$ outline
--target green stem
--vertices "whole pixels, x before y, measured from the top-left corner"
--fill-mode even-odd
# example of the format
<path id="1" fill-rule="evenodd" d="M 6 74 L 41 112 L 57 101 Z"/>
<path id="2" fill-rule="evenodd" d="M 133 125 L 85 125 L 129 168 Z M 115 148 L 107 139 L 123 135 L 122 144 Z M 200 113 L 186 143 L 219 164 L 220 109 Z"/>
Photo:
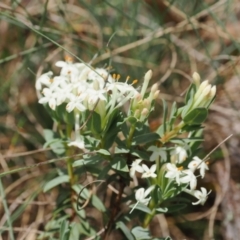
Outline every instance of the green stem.
<path id="1" fill-rule="evenodd" d="M 146 215 L 143 222 L 143 228 L 148 228 L 149 225 L 151 221 L 156 214 L 156 209 L 155 211 L 156 206 L 155 202 L 152 200 L 151 199 L 149 206 L 150 209 L 152 210 L 151 213 Z M 159 202 L 158 205 L 159 206 L 161 202 Z"/>
<path id="2" fill-rule="evenodd" d="M 134 133 L 135 129 L 135 125 L 131 125 L 131 126 L 128 139 L 127 140 L 127 147 L 130 148 L 131 146 Z"/>

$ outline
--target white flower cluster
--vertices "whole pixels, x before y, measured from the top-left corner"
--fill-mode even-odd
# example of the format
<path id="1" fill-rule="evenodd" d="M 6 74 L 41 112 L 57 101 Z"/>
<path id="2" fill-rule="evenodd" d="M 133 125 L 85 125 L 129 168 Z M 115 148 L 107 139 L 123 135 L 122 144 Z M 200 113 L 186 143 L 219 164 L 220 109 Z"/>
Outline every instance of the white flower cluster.
<path id="1" fill-rule="evenodd" d="M 197 156 L 193 157 L 192 161 L 188 164 L 187 169 L 183 169 L 183 167 L 177 167 L 181 164 L 187 159 L 187 151 L 183 147 L 177 146 L 174 150 L 170 152 L 171 156 L 171 163 L 166 163 L 163 168 L 166 168 L 166 173 L 164 176 L 169 179 L 176 182 L 179 187 L 182 184 L 188 185 L 183 191 L 197 198 L 199 201 L 192 203 L 194 205 L 201 204 L 203 205 L 206 201 L 209 194 L 205 188 L 201 187 L 201 191 L 196 189 L 197 183 L 197 176 L 194 174 L 196 170 L 199 170 L 200 176 L 203 178 L 205 175 L 205 171 L 209 169 L 207 164 L 199 158 Z M 150 168 L 144 164 L 140 165 L 142 159 L 136 159 L 132 164 L 130 170 L 130 176 L 133 178 L 136 172 L 142 173 L 142 178 L 157 178 L 156 169 L 156 164 L 153 164 Z M 154 186 L 151 186 L 149 189 L 140 188 L 136 191 L 135 196 L 137 202 L 141 202 L 142 204 L 147 205 L 151 199 L 149 195 L 152 190 L 153 190 Z M 161 151 L 155 147 L 154 148 L 150 147 L 151 150 L 156 150 L 157 154 L 154 155 L 162 155 Z"/>
<path id="2" fill-rule="evenodd" d="M 194 196 L 200 200 L 195 203 L 193 203 L 194 205 L 198 204 L 202 204 L 203 205 L 207 199 L 208 194 L 205 188 L 201 187 L 202 193 L 198 190 L 196 190 L 197 182 L 197 178 L 194 173 L 198 169 L 200 172 L 200 176 L 203 178 L 205 175 L 205 171 L 209 169 L 207 164 L 199 158 L 197 156 L 193 157 L 192 161 L 188 164 L 188 168 L 187 169 L 183 169 L 183 167 L 177 167 L 176 164 L 181 164 L 187 157 L 187 153 L 185 149 L 179 146 L 171 153 L 175 153 L 171 156 L 171 159 L 172 163 L 167 163 L 166 166 L 167 172 L 164 177 L 174 180 L 178 185 L 179 186 L 182 184 L 188 184 L 189 188 L 188 190 L 187 187 L 184 191 Z"/>
<path id="3" fill-rule="evenodd" d="M 106 114 L 106 109 L 110 109 L 123 104 L 130 99 L 139 94 L 135 88 L 131 84 L 118 82 L 120 76 L 111 76 L 104 68 L 98 68 L 94 69 L 89 65 L 82 63 L 73 63 L 69 57 L 66 62 L 62 61 L 56 62 L 56 66 L 61 68 L 60 76 L 54 76 L 51 71 L 42 75 L 37 79 L 35 87 L 42 94 L 39 100 L 39 103 L 43 104 L 47 103 L 52 110 L 55 110 L 57 106 L 66 103 L 66 110 L 69 112 L 75 110 L 82 112 L 87 109 L 91 110 L 95 107 L 96 111 L 101 115 Z"/>

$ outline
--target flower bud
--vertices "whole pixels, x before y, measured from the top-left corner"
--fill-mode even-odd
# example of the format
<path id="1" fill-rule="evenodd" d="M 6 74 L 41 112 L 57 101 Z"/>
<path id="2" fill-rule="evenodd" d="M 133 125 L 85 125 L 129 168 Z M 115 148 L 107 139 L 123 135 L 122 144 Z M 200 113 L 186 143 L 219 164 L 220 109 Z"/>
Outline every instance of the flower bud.
<path id="1" fill-rule="evenodd" d="M 198 87 L 200 84 L 200 79 L 201 79 L 199 74 L 196 72 L 194 72 L 192 76 L 194 84 L 195 83 Z"/>
<path id="2" fill-rule="evenodd" d="M 143 100 L 143 102 L 142 106 L 145 108 L 149 109 L 150 107 L 150 102 L 148 98 L 147 98 Z"/>
<path id="3" fill-rule="evenodd" d="M 134 113 L 134 117 L 138 119 L 140 116 L 140 110 L 138 108 Z"/>
<path id="4" fill-rule="evenodd" d="M 152 70 L 150 70 L 145 74 L 144 79 L 143 85 L 141 91 L 141 95 L 144 96 L 148 86 L 150 80 L 152 76 Z"/>
<path id="5" fill-rule="evenodd" d="M 211 85 L 210 85 L 206 86 L 206 87 L 207 88 L 203 89 L 201 96 L 204 97 L 206 96 L 210 93 L 211 89 Z"/>
<path id="6" fill-rule="evenodd" d="M 151 79 L 152 75 L 152 70 L 147 70 L 149 71 L 145 74 L 144 79 L 144 81 L 147 80 L 149 81 Z"/>
<path id="7" fill-rule="evenodd" d="M 160 91 L 161 90 L 158 90 L 154 93 L 153 98 L 153 99 L 157 99 L 159 97 Z"/>
<path id="8" fill-rule="evenodd" d="M 216 93 L 216 86 L 213 86 L 211 89 L 210 93 L 210 97 L 211 99 L 215 97 Z"/>
<path id="9" fill-rule="evenodd" d="M 151 93 L 155 94 L 154 93 L 158 90 L 158 83 L 157 85 L 156 83 L 152 85 L 151 89 Z"/>
<path id="10" fill-rule="evenodd" d="M 141 113 L 142 116 L 147 116 L 149 114 L 149 110 L 146 108 L 144 108 Z"/>
<path id="11" fill-rule="evenodd" d="M 209 85 L 209 81 L 208 80 L 204 80 L 206 81 L 203 81 L 200 85 L 198 89 L 199 92 L 201 92 Z"/>

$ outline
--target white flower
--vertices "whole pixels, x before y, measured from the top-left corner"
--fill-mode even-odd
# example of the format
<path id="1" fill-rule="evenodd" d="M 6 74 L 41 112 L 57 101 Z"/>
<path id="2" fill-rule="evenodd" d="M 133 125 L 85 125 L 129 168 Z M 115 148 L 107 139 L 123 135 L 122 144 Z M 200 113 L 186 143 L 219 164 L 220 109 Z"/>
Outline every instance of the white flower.
<path id="1" fill-rule="evenodd" d="M 58 67 L 62 68 L 60 74 L 62 76 L 64 76 L 69 77 L 71 82 L 77 81 L 77 79 L 80 73 L 80 69 L 81 71 L 85 66 L 85 64 L 81 63 L 77 63 L 73 64 L 73 63 L 69 61 L 65 62 L 63 61 L 59 61 L 54 64 Z"/>
<path id="2" fill-rule="evenodd" d="M 69 112 L 73 111 L 75 108 L 79 110 L 81 112 L 86 110 L 86 107 L 81 103 L 83 100 L 81 96 L 76 96 L 72 94 L 70 98 L 70 100 L 66 107 L 66 110 Z"/>
<path id="3" fill-rule="evenodd" d="M 207 190 L 205 188 L 201 187 L 201 191 L 197 190 L 194 191 L 193 196 L 195 196 L 198 200 L 198 201 L 191 204 L 195 205 L 199 205 L 198 204 L 204 205 L 205 201 L 206 203 L 207 197 L 210 193 L 211 191 L 207 193 Z"/>
<path id="4" fill-rule="evenodd" d="M 142 160 L 140 159 L 136 159 L 132 164 L 130 170 L 130 176 L 133 177 L 134 176 L 136 171 L 142 173 L 143 171 L 142 167 L 139 165 Z"/>
<path id="5" fill-rule="evenodd" d="M 194 172 L 196 169 L 200 169 L 200 174 L 202 178 L 205 176 L 205 171 L 209 169 L 207 164 L 199 158 L 197 156 L 193 157 L 193 160 L 188 164 L 188 168 Z"/>
<path id="6" fill-rule="evenodd" d="M 180 181 L 181 171 L 180 172 L 179 168 L 177 168 L 175 164 L 169 163 L 168 164 L 167 162 L 166 167 L 168 171 L 165 175 L 166 178 L 175 179 L 175 181 L 176 181 L 178 185 L 180 185 Z"/>
<path id="7" fill-rule="evenodd" d="M 106 81 L 110 83 L 114 82 L 114 80 L 109 72 L 108 73 L 105 69 L 101 68 L 96 68 L 95 70 L 91 70 L 88 75 L 88 78 L 89 80 L 98 81 L 99 85 L 100 85 L 100 89 L 104 89 L 103 88 L 105 84 L 105 80 Z"/>
<path id="8" fill-rule="evenodd" d="M 39 103 L 44 104 L 44 103 L 48 103 L 50 108 L 53 110 L 55 110 L 56 106 L 56 93 L 52 92 L 52 90 L 47 88 L 44 88 L 43 91 L 44 97 L 42 97 L 39 101 Z"/>
<path id="9" fill-rule="evenodd" d="M 76 140 L 69 143 L 68 146 L 72 146 L 82 149 L 84 149 L 84 141 L 81 139 L 80 138 L 76 139 Z"/>
<path id="10" fill-rule="evenodd" d="M 42 85 L 50 86 L 51 84 L 51 78 L 53 74 L 54 73 L 50 71 L 48 72 L 43 74 L 37 79 L 35 84 L 35 88 L 40 91 L 42 89 Z"/>
<path id="11" fill-rule="evenodd" d="M 135 199 L 136 197 L 137 202 L 139 202 L 145 205 L 148 205 L 149 202 L 151 198 L 152 197 L 146 198 L 150 193 L 153 190 L 154 186 L 152 186 L 145 191 L 145 189 L 143 188 L 138 189 L 135 194 Z"/>
<path id="12" fill-rule="evenodd" d="M 179 181 L 181 182 L 179 183 L 189 183 L 190 189 L 193 190 L 196 188 L 197 182 L 196 176 L 195 176 L 191 170 L 184 170 L 181 172 L 181 176 Z"/>
<path id="13" fill-rule="evenodd" d="M 176 164 L 180 164 L 185 161 L 187 157 L 187 153 L 185 149 L 179 146 L 177 147 L 176 148 L 176 149 L 171 152 L 171 162 Z"/>
<path id="14" fill-rule="evenodd" d="M 163 148 L 159 148 L 155 146 L 151 146 L 146 150 L 151 151 L 153 152 L 151 156 L 150 157 L 150 161 L 154 161 L 155 160 L 160 156 L 161 157 L 161 161 L 166 161 L 167 155 L 166 156 L 166 152 Z"/>
<path id="15" fill-rule="evenodd" d="M 143 175 L 142 173 L 142 178 L 150 178 L 148 177 L 156 178 L 157 176 L 157 174 L 155 174 L 156 168 L 156 164 L 153 164 L 150 168 L 150 170 L 147 165 L 143 164 L 142 163 Z"/>

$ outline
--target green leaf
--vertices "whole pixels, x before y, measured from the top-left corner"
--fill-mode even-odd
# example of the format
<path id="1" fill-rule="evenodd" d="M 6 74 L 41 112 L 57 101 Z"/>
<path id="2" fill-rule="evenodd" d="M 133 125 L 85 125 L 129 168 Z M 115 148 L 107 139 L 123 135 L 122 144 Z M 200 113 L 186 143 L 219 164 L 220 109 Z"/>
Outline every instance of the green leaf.
<path id="1" fill-rule="evenodd" d="M 136 118 L 132 116 L 130 117 L 127 118 L 127 119 L 131 125 L 135 125 L 137 122 L 137 118 Z"/>
<path id="2" fill-rule="evenodd" d="M 90 129 L 93 134 L 99 136 L 102 131 L 101 126 L 101 118 L 99 114 L 94 111 L 95 112 L 88 113 L 92 115 L 91 116 L 88 122 L 87 123 L 88 129 Z"/>
<path id="3" fill-rule="evenodd" d="M 150 214 L 152 213 L 151 209 L 150 209 L 145 205 L 140 202 L 136 205 L 137 204 L 133 204 L 128 207 L 133 208 L 135 209 L 133 210 L 137 209 L 143 212 Z"/>
<path id="4" fill-rule="evenodd" d="M 81 160 L 75 160 L 72 165 L 72 167 L 84 166 L 85 164 L 84 159 L 79 159 Z"/>
<path id="5" fill-rule="evenodd" d="M 132 231 L 131 231 L 135 238 L 135 240 L 143 240 L 152 239 L 152 237 L 150 235 L 149 230 L 138 226 L 138 227 L 133 228 Z"/>
<path id="6" fill-rule="evenodd" d="M 126 163 L 126 162 L 125 158 L 123 158 L 115 157 L 111 162 L 111 167 L 116 170 L 118 171 L 129 172 L 129 169 Z"/>
<path id="7" fill-rule="evenodd" d="M 100 199 L 95 195 L 92 195 L 91 201 L 93 206 L 97 209 L 102 212 L 105 212 L 106 210 L 105 206 L 104 205 Z"/>
<path id="8" fill-rule="evenodd" d="M 162 98 L 163 106 L 163 126 L 162 124 L 163 128 L 163 133 L 164 135 L 167 130 L 166 124 L 167 120 L 168 108 L 166 101 L 163 99 Z"/>
<path id="9" fill-rule="evenodd" d="M 60 231 L 60 240 L 68 240 L 69 232 L 70 231 L 69 228 L 69 222 L 65 219 L 61 222 Z"/>
<path id="10" fill-rule="evenodd" d="M 198 125 L 204 122 L 207 117 L 208 113 L 208 110 L 205 108 L 196 108 L 194 109 L 187 114 L 183 119 L 184 122 L 189 125 Z"/>
<path id="11" fill-rule="evenodd" d="M 46 141 L 45 145 L 44 143 L 44 148 L 48 146 L 50 146 L 52 148 L 53 152 L 57 154 L 57 155 L 61 155 L 61 154 L 65 153 L 65 147 L 62 141 L 62 139 L 56 138 L 55 139 L 55 134 L 52 130 L 48 129 L 44 129 L 44 137 Z"/>
<path id="12" fill-rule="evenodd" d="M 44 129 L 43 132 L 44 137 L 46 141 L 47 142 L 52 140 L 53 138 L 54 140 L 54 132 L 50 129 Z"/>
<path id="13" fill-rule="evenodd" d="M 141 159 L 149 161 L 150 157 L 150 153 L 148 152 L 135 149 L 131 151 L 131 154 Z"/>
<path id="14" fill-rule="evenodd" d="M 185 103 L 188 103 L 189 100 L 192 99 L 195 94 L 197 90 L 196 85 L 192 83 L 189 87 L 187 92 L 185 96 Z"/>
<path id="15" fill-rule="evenodd" d="M 158 208 L 155 210 L 159 213 L 164 213 L 168 212 L 168 208 Z"/>
<path id="16" fill-rule="evenodd" d="M 121 221 L 120 221 L 116 223 L 116 227 L 117 229 L 120 228 L 128 240 L 135 240 L 134 236 L 132 234 L 125 224 Z"/>
<path id="17" fill-rule="evenodd" d="M 155 133 L 146 133 L 141 135 L 135 136 L 133 139 L 133 143 L 131 144 L 136 145 L 143 144 L 151 142 L 158 140 L 159 140 L 160 137 L 159 134 Z"/>
<path id="18" fill-rule="evenodd" d="M 104 148 L 107 149 L 109 149 L 113 144 L 117 135 L 120 130 L 122 119 L 118 109 L 117 109 L 113 111 L 113 112 L 109 117 L 107 121 L 107 122 L 103 135 L 104 141 L 105 139 L 105 144 Z"/>
<path id="19" fill-rule="evenodd" d="M 69 182 L 69 176 L 67 175 L 61 175 L 63 176 L 59 176 L 55 178 L 47 183 L 46 184 L 43 189 L 43 192 L 46 192 L 60 184 Z"/>
<path id="20" fill-rule="evenodd" d="M 185 203 L 178 203 L 180 204 L 175 203 L 173 205 L 172 203 L 170 207 L 168 207 L 168 211 L 166 212 L 171 213 L 177 212 L 187 207 L 189 205 Z"/>
<path id="21" fill-rule="evenodd" d="M 103 155 L 109 156 L 112 154 L 108 153 L 110 152 L 105 149 L 100 149 L 95 152 L 97 152 L 102 154 Z"/>
<path id="22" fill-rule="evenodd" d="M 178 111 L 176 104 L 176 103 L 175 101 L 172 105 L 171 109 L 170 118 L 169 117 L 170 121 L 169 119 L 170 131 L 172 129 L 172 125 L 173 125 L 177 116 L 177 109 Z"/>
<path id="23" fill-rule="evenodd" d="M 68 239 L 69 240 L 74 240 L 79 239 L 80 235 L 79 227 L 79 223 L 74 223 L 74 222 L 70 225 L 72 225 L 71 228 L 70 235 Z"/>

